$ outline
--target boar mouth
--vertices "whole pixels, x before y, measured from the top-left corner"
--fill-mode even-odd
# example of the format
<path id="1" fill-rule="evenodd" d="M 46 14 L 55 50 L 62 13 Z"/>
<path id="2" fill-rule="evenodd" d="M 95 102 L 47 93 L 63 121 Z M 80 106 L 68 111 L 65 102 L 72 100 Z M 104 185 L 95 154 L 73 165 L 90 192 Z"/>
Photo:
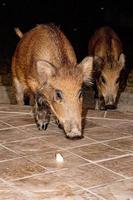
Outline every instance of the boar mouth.
<path id="1" fill-rule="evenodd" d="M 80 135 L 73 136 L 75 137 L 69 137 L 71 136 L 67 135 L 66 136 L 67 139 L 76 140 L 84 138 L 84 136 L 82 135 L 78 136 Z"/>
<path id="2" fill-rule="evenodd" d="M 105 108 L 108 109 L 113 110 L 117 108 L 116 105 L 105 105 Z"/>
<path id="3" fill-rule="evenodd" d="M 83 134 L 82 134 L 81 130 L 80 130 L 76 128 L 73 128 L 69 131 L 65 131 L 64 129 L 66 137 L 73 140 L 75 139 L 79 139 L 83 138 Z"/>

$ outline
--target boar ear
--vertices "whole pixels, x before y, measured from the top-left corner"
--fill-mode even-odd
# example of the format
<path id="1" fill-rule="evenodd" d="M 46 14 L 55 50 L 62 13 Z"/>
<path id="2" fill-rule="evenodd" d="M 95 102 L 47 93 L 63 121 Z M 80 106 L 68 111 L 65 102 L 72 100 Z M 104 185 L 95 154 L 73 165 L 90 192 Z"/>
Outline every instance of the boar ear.
<path id="1" fill-rule="evenodd" d="M 43 84 L 48 81 L 49 78 L 55 75 L 56 70 L 55 66 L 48 62 L 49 61 L 43 60 L 38 60 L 36 63 L 36 68 L 38 76 L 38 81 L 39 79 L 40 84 Z"/>
<path id="2" fill-rule="evenodd" d="M 123 67 L 124 69 L 125 63 L 125 56 L 122 52 L 119 57 L 119 61 L 118 61 L 120 65 L 121 70 Z"/>
<path id="3" fill-rule="evenodd" d="M 88 57 L 90 56 L 86 57 L 81 61 L 81 64 L 80 62 L 79 66 L 82 72 L 83 76 L 83 81 L 86 82 L 90 80 L 91 80 L 92 76 L 92 72 L 93 62 L 93 57 Z"/>

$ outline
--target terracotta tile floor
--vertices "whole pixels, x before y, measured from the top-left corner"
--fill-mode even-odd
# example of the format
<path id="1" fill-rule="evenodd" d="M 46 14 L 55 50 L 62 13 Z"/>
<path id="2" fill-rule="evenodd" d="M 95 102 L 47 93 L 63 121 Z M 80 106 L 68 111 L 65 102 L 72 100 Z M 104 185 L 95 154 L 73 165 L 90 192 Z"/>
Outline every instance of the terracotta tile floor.
<path id="1" fill-rule="evenodd" d="M 27 106 L 21 107 L 10 105 L 0 105 L 0 200 L 73 200 L 133 200 L 133 113 L 124 113 L 117 111 L 108 111 L 108 112 L 89 110 L 86 118 L 86 122 L 84 132 L 84 138 L 80 140 L 70 140 L 66 139 L 62 130 L 57 127 L 57 126 L 52 119 L 48 129 L 44 132 L 37 129 L 32 116 L 31 108 Z M 57 163 L 55 159 L 55 153 L 60 152 L 64 158 L 64 163 Z"/>

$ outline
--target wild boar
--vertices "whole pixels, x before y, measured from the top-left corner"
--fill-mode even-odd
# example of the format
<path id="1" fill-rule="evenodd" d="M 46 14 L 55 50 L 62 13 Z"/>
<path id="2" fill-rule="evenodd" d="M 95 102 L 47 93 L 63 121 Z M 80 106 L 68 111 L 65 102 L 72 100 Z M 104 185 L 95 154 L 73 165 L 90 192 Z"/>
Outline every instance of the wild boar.
<path id="1" fill-rule="evenodd" d="M 120 82 L 121 76 L 121 72 L 124 68 L 125 64 L 125 56 L 123 53 L 122 44 L 119 38 L 115 32 L 109 27 L 101 27 L 101 28 L 97 30 L 91 38 L 89 42 L 89 48 L 88 46 L 89 52 L 89 56 L 93 56 L 94 58 L 93 63 L 93 67 L 95 83 L 95 91 L 96 91 L 95 95 L 97 99 L 95 108 L 103 110 L 104 109 L 115 109 L 117 106 L 117 100 Z"/>
<path id="2" fill-rule="evenodd" d="M 82 88 L 83 82 L 90 82 L 92 69 L 93 57 L 88 57 L 84 58 L 80 64 L 77 64 L 76 56 L 72 46 L 69 41 L 64 34 L 59 28 L 54 25 L 48 24 L 43 24 L 35 27 L 28 32 L 24 34 L 20 34 L 21 39 L 18 44 L 12 59 L 12 66 L 13 82 L 15 89 L 16 93 L 16 97 L 18 104 L 23 105 L 24 103 L 24 95 L 27 93 L 31 93 L 35 100 L 34 111 L 35 120 L 40 130 L 41 129 L 46 129 L 50 119 L 50 113 L 52 112 L 56 117 L 63 128 L 68 138 L 80 138 L 83 136 L 82 129 Z"/>

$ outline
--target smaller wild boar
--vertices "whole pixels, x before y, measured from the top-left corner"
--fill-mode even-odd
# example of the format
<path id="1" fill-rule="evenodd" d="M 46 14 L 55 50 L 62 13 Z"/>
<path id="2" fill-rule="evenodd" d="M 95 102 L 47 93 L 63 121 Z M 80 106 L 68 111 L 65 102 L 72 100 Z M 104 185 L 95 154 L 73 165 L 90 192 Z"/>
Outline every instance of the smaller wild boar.
<path id="1" fill-rule="evenodd" d="M 39 25 L 34 28 L 28 32 L 23 35 L 20 30 L 16 28 L 16 32 L 21 39 L 17 46 L 14 54 L 12 60 L 12 68 L 13 82 L 15 89 L 16 93 L 16 97 L 18 104 L 23 105 L 24 103 L 24 98 L 25 94 L 31 94 L 34 98 L 34 112 L 35 120 L 40 130 L 41 129 L 46 129 L 50 119 L 51 111 L 55 115 L 58 120 L 60 125 L 63 127 L 67 137 L 72 139 L 73 138 L 80 138 L 83 136 L 82 131 L 82 88 L 83 82 L 90 82 L 93 62 L 93 57 L 88 57 L 84 58 L 80 64 L 77 64 L 77 59 L 71 44 L 63 33 L 59 28 L 54 25 L 49 24 L 47 25 Z"/>
<path id="2" fill-rule="evenodd" d="M 125 57 L 123 53 L 122 44 L 119 38 L 115 32 L 109 27 L 101 27 L 101 28 L 97 30 L 91 38 L 89 42 L 89 56 L 93 56 L 94 58 L 93 63 L 93 67 L 95 83 L 95 95 L 97 99 L 96 102 L 96 109 L 102 109 L 100 110 L 107 109 L 113 109 L 117 107 L 117 98 L 118 96 L 121 77 L 121 72 L 123 69 L 125 65 Z"/>

